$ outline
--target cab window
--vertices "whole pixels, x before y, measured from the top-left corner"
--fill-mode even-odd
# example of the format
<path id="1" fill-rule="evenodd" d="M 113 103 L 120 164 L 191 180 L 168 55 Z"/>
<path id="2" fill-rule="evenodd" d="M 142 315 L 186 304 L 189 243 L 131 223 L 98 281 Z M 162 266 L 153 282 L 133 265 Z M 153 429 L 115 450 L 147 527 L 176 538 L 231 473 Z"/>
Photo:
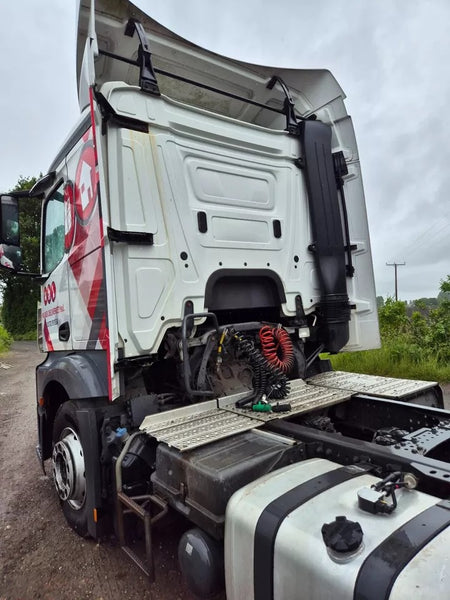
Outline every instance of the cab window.
<path id="1" fill-rule="evenodd" d="M 63 185 L 61 185 L 50 195 L 45 205 L 44 222 L 44 253 L 43 260 L 45 273 L 51 273 L 61 260 L 64 254 L 64 238 L 65 234 L 64 221 L 64 206 Z"/>

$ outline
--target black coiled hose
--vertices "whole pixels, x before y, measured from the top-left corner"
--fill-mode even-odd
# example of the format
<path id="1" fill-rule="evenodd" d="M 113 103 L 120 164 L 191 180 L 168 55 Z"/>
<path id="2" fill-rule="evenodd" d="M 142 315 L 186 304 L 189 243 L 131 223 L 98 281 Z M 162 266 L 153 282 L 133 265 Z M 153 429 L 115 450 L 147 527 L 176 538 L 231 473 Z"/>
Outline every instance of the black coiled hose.
<path id="1" fill-rule="evenodd" d="M 250 403 L 255 403 L 259 401 L 264 394 L 270 399 L 284 399 L 288 394 L 290 389 L 288 377 L 278 368 L 270 364 L 259 350 L 255 347 L 254 342 L 249 339 L 244 337 L 240 332 L 233 332 L 232 336 L 240 352 L 245 355 L 253 371 L 253 391 L 248 395 L 242 398 L 236 402 L 236 407 L 240 408 Z"/>

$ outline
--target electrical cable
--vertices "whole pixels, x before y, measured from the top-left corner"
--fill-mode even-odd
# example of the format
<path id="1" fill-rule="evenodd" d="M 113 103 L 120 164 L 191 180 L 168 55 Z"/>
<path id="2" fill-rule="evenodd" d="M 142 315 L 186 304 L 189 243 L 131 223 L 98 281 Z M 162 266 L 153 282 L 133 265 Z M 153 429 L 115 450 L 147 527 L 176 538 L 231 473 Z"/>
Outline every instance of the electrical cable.
<path id="1" fill-rule="evenodd" d="M 288 378 L 280 369 L 269 363 L 260 351 L 255 346 L 253 341 L 244 337 L 240 332 L 234 331 L 231 338 L 237 343 L 239 351 L 244 354 L 253 370 L 253 388 L 252 392 L 236 402 L 236 407 L 241 408 L 250 403 L 258 403 L 264 395 L 268 398 L 279 399 L 283 399 L 288 395 L 290 388 Z"/>

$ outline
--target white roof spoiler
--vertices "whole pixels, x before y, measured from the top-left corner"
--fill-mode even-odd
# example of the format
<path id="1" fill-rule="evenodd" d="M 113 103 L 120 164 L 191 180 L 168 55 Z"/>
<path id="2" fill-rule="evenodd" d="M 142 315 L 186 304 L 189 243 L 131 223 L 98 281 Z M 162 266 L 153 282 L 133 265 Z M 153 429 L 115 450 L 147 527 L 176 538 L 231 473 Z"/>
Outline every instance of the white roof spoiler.
<path id="1" fill-rule="evenodd" d="M 98 90 L 105 82 L 118 81 L 137 86 L 149 93 L 159 93 L 183 102 L 246 121 L 268 126 L 281 125 L 286 118 L 286 129 L 289 125 L 287 101 L 298 116 L 308 116 L 336 99 L 345 97 L 340 87 L 329 71 L 318 69 L 313 70 L 287 69 L 251 64 L 223 57 L 202 48 L 182 38 L 161 25 L 149 16 L 147 8 L 151 4 L 150 0 L 135 0 L 134 4 L 127 0 L 80 0 L 78 17 L 77 74 L 80 110 L 84 109 L 89 102 L 89 87 L 96 84 Z M 261 117 L 261 113 L 272 112 L 271 118 Z M 225 95 L 216 92 L 225 91 Z"/>

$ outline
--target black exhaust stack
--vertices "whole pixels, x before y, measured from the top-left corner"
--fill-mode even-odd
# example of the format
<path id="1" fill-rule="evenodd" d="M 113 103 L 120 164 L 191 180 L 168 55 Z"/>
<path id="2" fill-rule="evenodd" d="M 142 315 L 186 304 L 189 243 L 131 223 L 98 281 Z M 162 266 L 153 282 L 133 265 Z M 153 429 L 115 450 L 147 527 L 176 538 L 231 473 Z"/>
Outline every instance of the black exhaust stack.
<path id="1" fill-rule="evenodd" d="M 305 173 L 313 238 L 313 242 L 309 248 L 314 254 L 322 294 L 320 304 L 317 311 L 320 320 L 319 324 L 321 340 L 325 345 L 325 351 L 336 353 L 347 343 L 349 336 L 350 309 L 347 292 L 346 275 L 346 260 L 343 227 L 338 199 L 336 179 L 331 147 L 331 127 L 319 121 L 305 120 L 299 124 L 304 159 L 302 166 Z"/>

